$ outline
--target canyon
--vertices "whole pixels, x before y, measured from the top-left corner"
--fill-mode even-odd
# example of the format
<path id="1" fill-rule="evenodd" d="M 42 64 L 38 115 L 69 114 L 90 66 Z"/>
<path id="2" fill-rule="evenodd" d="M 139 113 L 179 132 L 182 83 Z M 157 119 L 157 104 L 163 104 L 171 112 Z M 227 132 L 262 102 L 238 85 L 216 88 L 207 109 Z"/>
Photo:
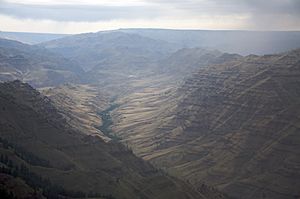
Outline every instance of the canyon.
<path id="1" fill-rule="evenodd" d="M 178 32 L 170 31 L 171 37 L 166 37 L 164 31 L 126 29 L 68 36 L 33 45 L 2 39 L 0 43 L 0 80 L 13 82 L 0 84 L 1 98 L 1 138 L 4 143 L 11 143 L 6 149 L 2 143 L 1 153 L 9 157 L 13 163 L 19 165 L 23 164 L 33 172 L 68 190 L 80 191 L 87 195 L 93 193 L 104 198 L 234 198 L 258 198 L 287 199 L 300 197 L 300 164 L 299 160 L 300 138 L 299 130 L 300 126 L 300 50 L 289 47 L 289 51 L 279 53 L 262 55 L 243 55 L 249 52 L 235 47 L 235 52 L 223 52 L 220 46 L 216 49 L 202 47 L 184 40 Z M 18 147 L 45 164 L 36 165 L 17 153 Z M 194 31 L 182 34 L 195 35 Z M 75 184 L 74 179 L 81 179 Z M 281 50 L 277 47 L 273 52 Z"/>

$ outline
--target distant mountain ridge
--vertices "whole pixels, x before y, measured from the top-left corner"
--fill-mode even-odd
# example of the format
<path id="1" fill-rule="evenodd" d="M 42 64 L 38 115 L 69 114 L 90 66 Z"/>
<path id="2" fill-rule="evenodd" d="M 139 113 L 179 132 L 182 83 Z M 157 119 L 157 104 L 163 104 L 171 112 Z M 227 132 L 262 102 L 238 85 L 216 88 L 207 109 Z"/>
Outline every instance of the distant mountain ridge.
<path id="1" fill-rule="evenodd" d="M 232 53 L 243 54 L 241 55 L 256 54 L 260 55 L 267 54 L 278 53 L 298 48 L 300 47 L 300 43 L 299 39 L 300 35 L 300 31 L 255 31 L 233 30 L 186 30 L 166 29 L 144 28 L 130 28 L 128 29 L 120 29 L 108 31 L 100 31 L 96 33 L 86 33 L 88 34 L 92 34 L 114 32 L 120 32 L 133 34 L 137 34 L 141 36 L 163 41 L 179 45 L 182 48 L 206 48 L 217 49 L 225 52 Z M 58 39 L 65 37 L 72 36 L 67 34 L 30 33 L 6 32 L 0 32 L 0 38 L 11 39 L 30 44 L 36 44 Z"/>
<path id="2" fill-rule="evenodd" d="M 78 63 L 85 71 L 97 69 L 103 70 L 110 69 L 115 66 L 119 70 L 126 68 L 125 70 L 133 70 L 137 67 L 141 67 L 142 65 L 151 63 L 161 58 L 178 49 L 178 47 L 174 44 L 141 36 L 137 34 L 133 34 L 116 31 L 108 31 L 106 32 L 90 33 L 75 35 L 39 44 L 42 46 L 51 51 L 61 54 L 67 58 Z"/>
<path id="3" fill-rule="evenodd" d="M 38 87 L 53 86 L 67 82 L 75 82 L 80 80 L 79 74 L 82 74 L 82 69 L 75 63 L 67 59 L 62 56 L 49 51 L 43 48 L 35 46 L 25 44 L 12 40 L 0 39 L 0 81 L 9 81 L 17 79 L 27 82 L 34 86 Z"/>
<path id="4" fill-rule="evenodd" d="M 300 48 L 300 31 L 254 31 L 232 30 L 190 30 L 150 29 L 136 29 L 119 29 L 121 32 L 137 34 L 147 37 L 178 44 L 182 47 L 189 48 L 206 48 L 215 49 L 230 53 L 235 53 L 243 55 L 256 54 L 260 55 L 267 54 L 280 53 L 295 49 Z"/>
<path id="5" fill-rule="evenodd" d="M 22 32 L 12 32 L 0 31 L 0 38 L 12 40 L 15 40 L 23 43 L 30 44 L 37 44 L 39 43 L 48 41 L 68 36 L 68 34 L 62 34 L 44 33 L 40 33 Z"/>

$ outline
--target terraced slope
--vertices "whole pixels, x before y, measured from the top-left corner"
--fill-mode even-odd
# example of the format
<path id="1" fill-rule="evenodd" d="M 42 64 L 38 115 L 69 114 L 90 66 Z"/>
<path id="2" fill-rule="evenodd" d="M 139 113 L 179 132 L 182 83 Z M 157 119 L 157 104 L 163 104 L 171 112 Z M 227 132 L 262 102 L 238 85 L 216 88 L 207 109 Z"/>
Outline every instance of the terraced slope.
<path id="1" fill-rule="evenodd" d="M 65 119 L 49 99 L 41 94 L 30 86 L 19 81 L 15 81 L 10 83 L 4 83 L 0 84 L 0 131 L 1 172 L 20 177 L 33 188 L 37 190 L 42 190 L 41 194 L 45 194 L 54 193 L 60 195 L 66 195 L 72 197 L 79 197 L 120 198 L 128 198 L 132 199 L 137 198 L 155 198 L 159 199 L 172 198 L 198 198 L 206 198 L 203 194 L 182 182 L 170 177 L 154 168 L 144 161 L 136 157 L 129 151 L 121 145 L 116 143 L 105 143 L 99 138 L 85 135 L 67 123 Z M 204 187 L 202 191 L 206 194 Z M 216 193 L 212 191 L 208 193 Z"/>
<path id="2" fill-rule="evenodd" d="M 215 50 L 208 50 L 196 48 L 188 49 L 185 48 L 177 51 L 158 63 L 159 67 L 157 68 L 160 73 L 160 76 L 150 75 L 130 82 L 127 87 L 135 88 L 123 95 L 119 96 L 116 102 L 120 107 L 112 113 L 114 122 L 113 129 L 117 135 L 121 137 L 123 142 L 129 144 L 139 156 L 151 155 L 153 150 L 155 150 L 166 138 L 167 131 L 170 127 L 167 124 L 174 118 L 180 97 L 176 91 L 184 79 L 188 77 L 196 71 L 202 68 L 206 68 L 214 64 L 239 60 L 242 56 L 234 54 L 222 53 Z M 161 129 L 165 129 L 163 133 L 157 133 Z"/>
<path id="3" fill-rule="evenodd" d="M 300 164 L 299 160 L 300 138 L 300 49 L 283 54 L 260 56 L 248 56 L 238 60 L 204 68 L 185 81 L 179 89 L 173 88 L 151 88 L 133 94 L 124 99 L 123 103 L 114 114 L 116 122 L 114 126 L 115 130 L 133 150 L 138 155 L 160 167 L 165 169 L 173 175 L 189 181 L 197 187 L 201 186 L 201 182 L 206 182 L 237 198 L 299 198 L 300 176 Z"/>

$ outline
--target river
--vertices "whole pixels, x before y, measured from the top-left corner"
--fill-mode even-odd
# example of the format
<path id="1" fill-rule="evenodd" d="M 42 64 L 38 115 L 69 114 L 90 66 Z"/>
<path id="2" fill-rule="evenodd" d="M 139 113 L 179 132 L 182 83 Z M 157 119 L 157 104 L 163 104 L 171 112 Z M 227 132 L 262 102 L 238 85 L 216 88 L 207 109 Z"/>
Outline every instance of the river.
<path id="1" fill-rule="evenodd" d="M 111 106 L 104 110 L 100 112 L 98 112 L 98 115 L 101 117 L 102 121 L 102 125 L 97 127 L 104 135 L 112 139 L 113 140 L 120 140 L 112 131 L 111 126 L 113 123 L 110 112 L 112 111 L 118 107 L 120 106 L 117 104 L 112 104 Z"/>

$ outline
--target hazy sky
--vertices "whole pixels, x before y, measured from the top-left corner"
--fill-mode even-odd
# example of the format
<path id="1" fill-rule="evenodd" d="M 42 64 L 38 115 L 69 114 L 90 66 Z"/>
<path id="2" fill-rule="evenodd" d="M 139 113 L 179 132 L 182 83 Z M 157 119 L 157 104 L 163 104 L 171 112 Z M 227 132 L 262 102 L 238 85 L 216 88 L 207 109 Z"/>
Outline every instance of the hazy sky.
<path id="1" fill-rule="evenodd" d="M 121 28 L 162 28 L 185 29 L 232 29 L 255 30 L 300 30 L 300 0 L 97 0 L 99 1 L 91 0 L 0 0 L 0 30 L 5 31 L 40 32 L 67 33 L 78 33 Z"/>

